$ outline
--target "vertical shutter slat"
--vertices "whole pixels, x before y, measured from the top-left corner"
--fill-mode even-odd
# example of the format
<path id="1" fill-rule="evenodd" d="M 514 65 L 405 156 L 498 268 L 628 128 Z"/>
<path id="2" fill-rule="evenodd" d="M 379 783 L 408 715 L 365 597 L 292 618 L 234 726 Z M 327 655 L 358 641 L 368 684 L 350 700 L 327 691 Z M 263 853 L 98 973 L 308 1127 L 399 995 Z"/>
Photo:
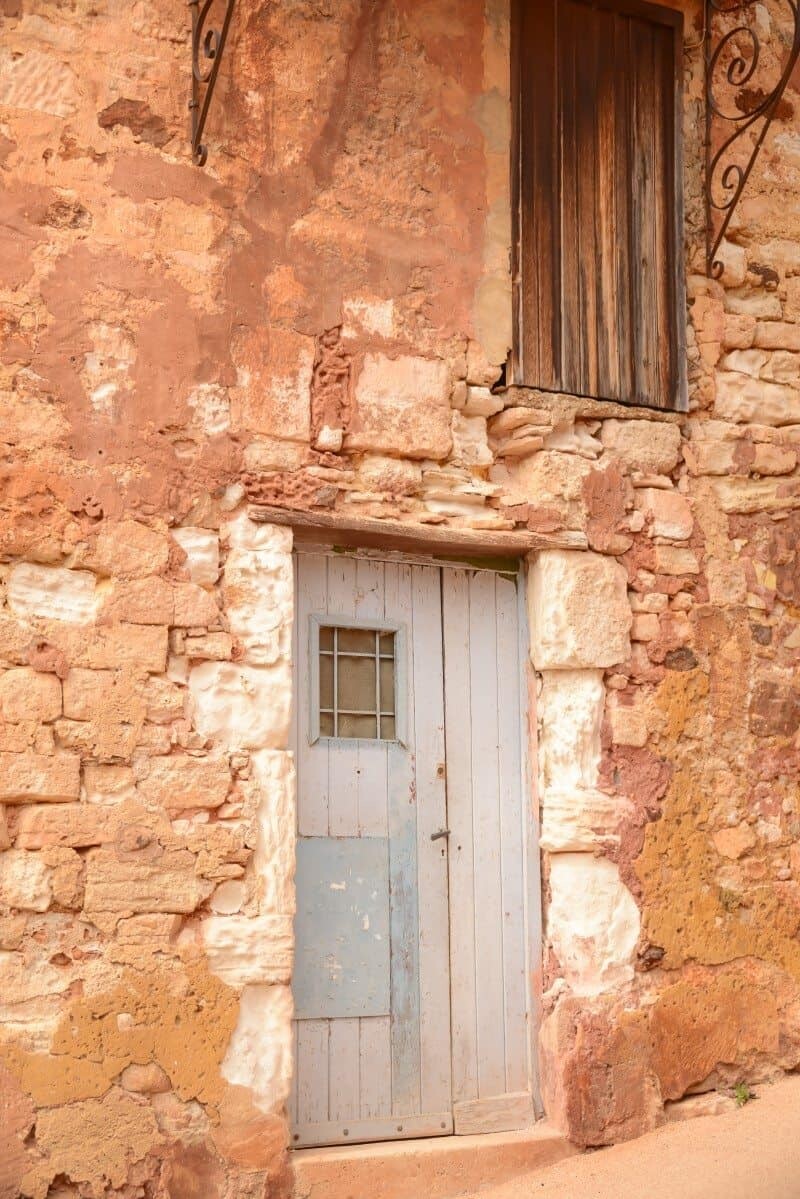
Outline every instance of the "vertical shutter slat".
<path id="1" fill-rule="evenodd" d="M 557 128 L 555 0 L 542 0 L 533 7 L 525 0 L 519 0 L 515 22 L 521 50 L 522 65 L 518 69 L 518 120 L 520 140 L 525 149 L 520 158 L 518 260 L 515 265 L 518 339 L 518 378 L 529 377 L 541 380 L 539 386 L 554 390 L 560 388 L 560 318 L 554 282 L 560 275 L 558 228 L 553 216 L 557 210 L 559 193 Z"/>
<path id="2" fill-rule="evenodd" d="M 559 90 L 561 210 L 560 214 L 561 270 L 561 289 L 558 303 L 561 313 L 562 333 L 561 337 L 562 385 L 565 390 L 577 390 L 582 384 L 582 341 L 583 337 L 579 267 L 579 201 L 577 161 L 578 153 L 577 107 L 574 101 L 577 84 L 577 29 L 574 19 L 574 5 L 561 0 L 558 4 L 557 47 L 558 52 L 557 73 Z"/>

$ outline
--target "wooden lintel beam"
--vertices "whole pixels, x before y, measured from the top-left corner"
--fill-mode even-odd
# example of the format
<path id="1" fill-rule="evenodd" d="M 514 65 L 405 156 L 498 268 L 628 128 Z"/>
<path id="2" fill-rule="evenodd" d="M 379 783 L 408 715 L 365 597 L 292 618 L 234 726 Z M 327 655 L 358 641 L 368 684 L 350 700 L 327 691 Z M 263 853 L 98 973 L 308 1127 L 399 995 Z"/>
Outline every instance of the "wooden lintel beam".
<path id="1" fill-rule="evenodd" d="M 586 536 L 580 532 L 564 531 L 550 534 L 524 530 L 508 531 L 478 530 L 418 524 L 402 524 L 339 514 L 326 514 L 262 505 L 252 505 L 249 510 L 250 518 L 257 523 L 268 523 L 291 527 L 297 540 L 340 545 L 347 548 L 366 548 L 464 558 L 519 558 L 536 551 L 553 548 L 582 550 L 587 548 Z"/>

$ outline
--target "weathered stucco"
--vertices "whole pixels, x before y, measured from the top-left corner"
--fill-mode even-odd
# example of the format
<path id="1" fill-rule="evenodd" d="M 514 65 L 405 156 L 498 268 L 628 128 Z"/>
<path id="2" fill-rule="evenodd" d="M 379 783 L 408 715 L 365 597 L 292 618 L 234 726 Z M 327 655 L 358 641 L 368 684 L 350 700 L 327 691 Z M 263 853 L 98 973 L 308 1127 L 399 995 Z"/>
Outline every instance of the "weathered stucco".
<path id="1" fill-rule="evenodd" d="M 732 227 L 722 283 L 704 276 L 701 191 L 702 63 L 698 49 L 686 52 L 686 207 L 690 413 L 682 419 L 523 391 L 493 391 L 510 346 L 509 25 L 503 0 L 251 0 L 238 6 L 210 124 L 208 167 L 191 166 L 185 126 L 188 73 L 187 10 L 171 2 L 0 0 L 0 207 L 0 440 L 2 444 L 0 667 L 0 1197 L 252 1198 L 289 1191 L 284 1106 L 290 1082 L 294 800 L 289 736 L 293 594 L 290 533 L 248 519 L 249 501 L 414 524 L 573 534 L 574 549 L 544 550 L 530 565 L 531 660 L 537 677 L 545 929 L 542 1048 L 545 1107 L 579 1144 L 600 1144 L 652 1128 L 686 1092 L 760 1079 L 800 1064 L 800 687 L 800 471 L 800 234 L 796 151 L 798 88 L 790 88 Z M 782 37 L 776 6 L 766 6 L 769 55 Z M 687 6 L 687 40 L 698 36 L 698 5 Z"/>

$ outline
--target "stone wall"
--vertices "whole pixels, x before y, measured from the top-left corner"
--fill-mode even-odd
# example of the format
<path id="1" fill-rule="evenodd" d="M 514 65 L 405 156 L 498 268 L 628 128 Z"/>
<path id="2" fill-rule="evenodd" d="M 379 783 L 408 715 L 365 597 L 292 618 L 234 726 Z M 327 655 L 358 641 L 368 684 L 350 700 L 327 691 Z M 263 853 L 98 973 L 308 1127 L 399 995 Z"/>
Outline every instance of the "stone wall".
<path id="1" fill-rule="evenodd" d="M 292 589 L 290 533 L 247 518 L 251 501 L 415 525 L 572 534 L 583 550 L 545 550 L 530 564 L 531 656 L 538 680 L 539 780 L 545 883 L 542 1057 L 547 1111 L 580 1144 L 602 1144 L 652 1127 L 687 1093 L 765 1077 L 800 1064 L 799 752 L 800 270 L 799 89 L 789 91 L 732 229 L 721 284 L 704 276 L 701 188 L 702 66 L 699 49 L 687 48 L 686 182 L 691 412 L 685 419 L 521 391 L 492 392 L 510 344 L 508 18 L 504 0 L 240 0 L 210 125 L 208 167 L 191 166 L 186 134 L 187 12 L 169 0 L 1 0 L 0 90 L 2 595 L 0 614 L 0 1113 L 0 1196 L 63 1199 L 73 1196 L 279 1196 L 289 1189 L 283 1107 L 291 1074 L 293 795 L 288 739 Z M 759 10 L 772 54 L 784 33 L 778 4 Z M 692 8 L 686 38 L 700 33 Z"/>

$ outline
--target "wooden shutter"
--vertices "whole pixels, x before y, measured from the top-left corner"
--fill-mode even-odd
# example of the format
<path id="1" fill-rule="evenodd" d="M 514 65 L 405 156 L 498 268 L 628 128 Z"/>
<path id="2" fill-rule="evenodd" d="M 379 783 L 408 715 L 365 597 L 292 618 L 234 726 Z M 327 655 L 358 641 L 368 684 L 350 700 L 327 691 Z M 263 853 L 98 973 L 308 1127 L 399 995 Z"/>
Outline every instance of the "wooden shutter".
<path id="1" fill-rule="evenodd" d="M 681 180 L 679 141 L 682 15 L 667 8 L 631 0 L 518 0 L 515 18 L 515 140 L 518 155 L 515 172 L 515 344 L 512 381 L 542 389 L 666 408 L 684 407 L 684 323 Z"/>

